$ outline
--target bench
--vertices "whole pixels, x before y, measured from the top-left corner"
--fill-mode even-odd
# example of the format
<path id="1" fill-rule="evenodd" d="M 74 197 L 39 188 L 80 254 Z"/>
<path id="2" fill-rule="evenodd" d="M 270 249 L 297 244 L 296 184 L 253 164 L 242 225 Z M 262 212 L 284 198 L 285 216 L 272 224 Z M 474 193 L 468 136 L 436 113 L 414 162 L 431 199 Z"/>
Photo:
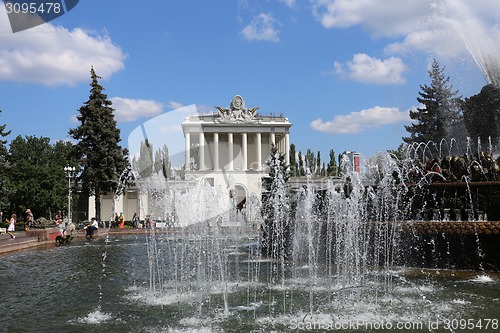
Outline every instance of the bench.
<path id="1" fill-rule="evenodd" d="M 5 228 L 0 228 L 0 234 L 3 234 L 7 232 L 7 229 Z"/>

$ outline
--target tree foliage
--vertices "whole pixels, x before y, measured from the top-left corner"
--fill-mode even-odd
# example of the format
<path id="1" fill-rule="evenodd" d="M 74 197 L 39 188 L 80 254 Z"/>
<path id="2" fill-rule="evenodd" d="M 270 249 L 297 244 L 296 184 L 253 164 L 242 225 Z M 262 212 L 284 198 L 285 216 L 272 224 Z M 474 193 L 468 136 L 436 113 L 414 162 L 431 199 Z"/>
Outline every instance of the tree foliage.
<path id="1" fill-rule="evenodd" d="M 269 158 L 266 160 L 266 164 L 269 170 L 269 174 L 262 178 L 262 184 L 265 192 L 272 192 L 275 187 L 280 183 L 282 178 L 283 184 L 287 182 L 290 177 L 289 167 L 287 166 L 283 155 L 273 143 L 270 150 Z"/>
<path id="2" fill-rule="evenodd" d="M 59 209 L 64 210 L 67 205 L 67 181 L 64 171 L 64 167 L 69 160 L 72 150 L 72 144 L 69 142 L 64 142 L 60 141 L 52 146 L 49 138 L 29 136 L 25 138 L 18 136 L 10 143 L 8 160 L 12 167 L 9 173 L 9 181 L 11 185 L 10 202 L 9 212 L 15 213 L 19 216 L 22 216 L 27 208 L 30 208 L 36 218 L 41 216 L 49 218 L 50 213 Z"/>
<path id="3" fill-rule="evenodd" d="M 295 144 L 292 143 L 290 146 L 290 172 L 291 176 L 296 177 L 298 176 L 298 166 L 296 156 L 296 148 Z"/>
<path id="4" fill-rule="evenodd" d="M 269 157 L 266 162 L 269 169 L 269 174 L 262 179 L 263 190 L 261 212 L 264 223 L 261 230 L 262 236 L 262 248 L 263 254 L 270 257 L 283 259 L 287 257 L 290 246 L 285 242 L 291 238 L 285 235 L 289 235 L 291 231 L 291 227 L 288 213 L 288 194 L 286 184 L 290 176 L 289 169 L 283 156 L 278 150 L 276 146 L 272 144 Z"/>
<path id="5" fill-rule="evenodd" d="M 403 141 L 409 144 L 416 142 L 425 142 L 432 141 L 438 143 L 444 138 L 451 138 L 453 133 L 457 132 L 456 128 L 463 124 L 460 108 L 460 97 L 457 97 L 458 91 L 454 90 L 452 86 L 449 82 L 449 77 L 445 77 L 443 70 L 435 59 L 429 72 L 428 72 L 431 79 L 431 85 L 420 85 L 421 90 L 416 100 L 424 106 L 410 111 L 410 118 L 415 122 L 411 125 L 405 127 L 410 134 L 409 138 L 404 136 Z"/>
<path id="6" fill-rule="evenodd" d="M 7 182 L 7 178 L 8 170 L 10 169 L 9 164 L 7 160 L 8 155 L 8 151 L 6 147 L 7 140 L 3 139 L 9 135 L 11 131 L 6 131 L 6 124 L 2 124 L 4 125 L 0 125 L 0 209 L 8 204 L 7 196 L 8 194 Z M 0 110 L 0 116 L 2 111 Z"/>
<path id="7" fill-rule="evenodd" d="M 500 134 L 500 88 L 490 84 L 488 84 L 482 88 L 479 94 L 466 98 L 463 104 L 465 125 L 470 136 L 474 139 L 479 138 L 482 143 L 488 143 L 490 137 L 493 145 L 498 145 Z"/>
<path id="8" fill-rule="evenodd" d="M 304 166 L 304 159 L 302 155 L 301 151 L 299 151 L 298 156 L 298 175 L 301 176 L 305 176 L 306 174 Z"/>
<path id="9" fill-rule="evenodd" d="M 145 141 L 141 141 L 140 147 L 139 156 L 134 158 L 132 161 L 132 165 L 133 169 L 139 177 L 143 178 L 147 178 L 153 174 L 153 165 L 154 161 L 153 156 L 153 148 L 147 139 Z"/>
<path id="10" fill-rule="evenodd" d="M 146 178 L 154 174 L 162 174 L 166 179 L 170 179 L 173 173 L 169 153 L 168 146 L 165 144 L 154 152 L 154 157 L 153 155 L 154 147 L 147 139 L 141 142 L 139 156 L 133 158 L 132 163 L 133 170 L 142 178 Z"/>
<path id="11" fill-rule="evenodd" d="M 70 130 L 69 134 L 77 141 L 74 152 L 79 161 L 82 171 L 78 178 L 81 182 L 83 190 L 90 195 L 95 195 L 96 218 L 100 220 L 100 195 L 108 193 L 114 193 L 118 190 L 120 175 L 130 169 L 127 157 L 129 151 L 120 146 L 120 131 L 114 118 L 114 110 L 111 102 L 103 92 L 104 88 L 97 82 L 101 77 L 97 76 L 93 68 L 91 68 L 91 88 L 89 98 L 79 110 L 77 118 L 80 123 L 78 127 Z"/>
<path id="12" fill-rule="evenodd" d="M 306 168 L 306 172 L 307 174 L 307 170 L 312 174 L 314 174 L 316 171 L 316 158 L 314 153 L 311 149 L 307 149 L 305 157 Z"/>
<path id="13" fill-rule="evenodd" d="M 335 153 L 333 149 L 331 149 L 329 153 L 330 160 L 327 166 L 326 171 L 326 175 L 329 176 L 338 176 L 339 172 L 337 165 Z"/>

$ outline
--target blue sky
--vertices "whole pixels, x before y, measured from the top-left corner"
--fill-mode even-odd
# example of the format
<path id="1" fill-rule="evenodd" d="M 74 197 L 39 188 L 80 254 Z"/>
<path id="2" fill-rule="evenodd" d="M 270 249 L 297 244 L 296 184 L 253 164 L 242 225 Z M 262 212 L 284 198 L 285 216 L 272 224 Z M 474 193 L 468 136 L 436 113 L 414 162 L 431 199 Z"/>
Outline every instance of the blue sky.
<path id="1" fill-rule="evenodd" d="M 124 144 L 134 128 L 163 113 L 193 104 L 202 112 L 213 111 L 215 105 L 227 107 L 233 96 L 239 94 L 244 98 L 248 107 L 259 106 L 262 114 L 284 114 L 293 124 L 290 140 L 304 153 L 307 149 L 320 150 L 326 162 L 330 148 L 337 153 L 347 150 L 359 151 L 366 158 L 380 150 L 395 149 L 407 134 L 403 126 L 409 124 L 408 110 L 416 107 L 419 84 L 430 84 L 427 71 L 434 57 L 444 66 L 454 86 L 465 97 L 476 94 L 487 81 L 476 61 L 490 57 L 494 63 L 499 53 L 500 6 L 491 0 L 363 0 L 175 1 L 83 0 L 70 12 L 46 24 L 14 34 L 11 30 L 5 9 L 0 5 L 0 110 L 0 122 L 12 131 L 9 141 L 19 135 L 47 136 L 53 140 L 68 139 L 68 130 L 77 126 L 76 117 L 78 108 L 88 99 L 91 65 L 102 78 L 101 83 L 116 109 L 116 116 Z"/>

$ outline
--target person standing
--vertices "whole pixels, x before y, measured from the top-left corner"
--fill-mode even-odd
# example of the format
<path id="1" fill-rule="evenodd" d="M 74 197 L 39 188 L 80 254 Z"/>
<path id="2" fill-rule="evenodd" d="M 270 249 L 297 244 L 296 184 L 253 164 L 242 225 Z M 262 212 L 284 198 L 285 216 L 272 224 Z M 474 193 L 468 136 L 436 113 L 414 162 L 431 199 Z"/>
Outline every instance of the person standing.
<path id="1" fill-rule="evenodd" d="M 26 212 L 27 216 L 26 219 L 25 230 L 28 231 L 31 226 L 32 226 L 34 222 L 34 218 L 33 214 L 30 209 L 27 209 Z"/>
<path id="2" fill-rule="evenodd" d="M 119 228 L 124 228 L 125 219 L 123 214 L 124 213 L 120 212 L 119 219 L 120 223 L 119 224 Z"/>
<path id="3" fill-rule="evenodd" d="M 15 239 L 16 237 L 13 233 L 15 230 L 16 216 L 17 218 L 16 214 L 12 214 L 7 231 L 8 234 L 10 235 L 12 239 Z"/>
<path id="4" fill-rule="evenodd" d="M 118 228 L 120 221 L 118 213 L 115 213 L 114 222 L 113 226 L 114 228 Z"/>
<path id="5" fill-rule="evenodd" d="M 140 223 L 140 219 L 137 213 L 135 212 L 132 219 L 133 226 L 136 228 L 139 228 Z"/>

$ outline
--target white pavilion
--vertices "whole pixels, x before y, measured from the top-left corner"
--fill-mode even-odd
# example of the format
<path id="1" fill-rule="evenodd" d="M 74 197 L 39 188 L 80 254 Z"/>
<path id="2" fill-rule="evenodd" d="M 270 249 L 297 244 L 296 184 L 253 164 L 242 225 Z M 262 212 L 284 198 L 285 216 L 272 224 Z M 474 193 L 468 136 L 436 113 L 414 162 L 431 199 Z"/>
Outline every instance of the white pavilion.
<path id="1" fill-rule="evenodd" d="M 261 115 L 256 112 L 260 107 L 246 108 L 245 102 L 241 96 L 237 95 L 230 102 L 228 108 L 216 107 L 217 111 L 207 114 L 200 114 L 190 115 L 181 122 L 182 131 L 184 138 L 184 150 L 185 176 L 183 180 L 171 185 L 186 189 L 198 181 L 204 181 L 214 187 L 221 189 L 225 196 L 236 196 L 237 205 L 242 206 L 248 197 L 253 194 L 260 199 L 262 193 L 261 178 L 269 173 L 266 169 L 266 162 L 273 142 L 288 164 L 290 160 L 290 129 L 292 125 L 283 115 Z M 131 219 L 134 212 L 140 212 L 142 208 L 147 207 L 150 198 L 139 194 L 137 189 L 127 189 L 124 194 L 116 198 L 112 194 L 101 196 L 101 217 L 106 220 L 108 216 L 112 216 L 113 206 L 115 212 L 123 212 L 127 220 Z M 94 197 L 89 197 L 89 218 L 95 214 Z"/>

